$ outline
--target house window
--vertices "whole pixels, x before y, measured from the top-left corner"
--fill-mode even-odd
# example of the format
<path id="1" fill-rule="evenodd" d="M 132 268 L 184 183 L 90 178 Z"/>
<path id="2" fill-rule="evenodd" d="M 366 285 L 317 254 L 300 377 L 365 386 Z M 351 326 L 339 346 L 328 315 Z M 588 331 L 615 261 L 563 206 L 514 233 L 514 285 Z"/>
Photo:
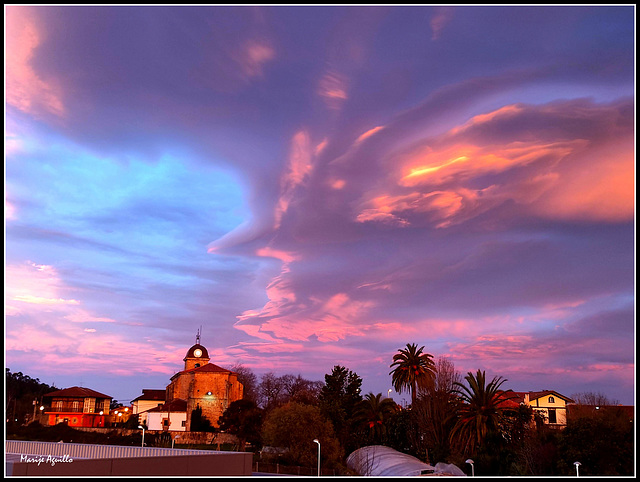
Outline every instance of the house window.
<path id="1" fill-rule="evenodd" d="M 555 424 L 557 423 L 556 410 L 554 409 L 549 409 L 548 412 L 549 423 L 551 424 Z"/>
<path id="2" fill-rule="evenodd" d="M 79 401 L 73 401 L 72 404 L 72 410 L 75 412 L 79 411 Z"/>
<path id="3" fill-rule="evenodd" d="M 548 401 L 550 403 L 555 403 L 555 400 L 553 396 L 549 396 Z"/>
<path id="4" fill-rule="evenodd" d="M 183 427 L 186 427 L 186 422 L 184 419 L 181 423 L 182 428 Z"/>

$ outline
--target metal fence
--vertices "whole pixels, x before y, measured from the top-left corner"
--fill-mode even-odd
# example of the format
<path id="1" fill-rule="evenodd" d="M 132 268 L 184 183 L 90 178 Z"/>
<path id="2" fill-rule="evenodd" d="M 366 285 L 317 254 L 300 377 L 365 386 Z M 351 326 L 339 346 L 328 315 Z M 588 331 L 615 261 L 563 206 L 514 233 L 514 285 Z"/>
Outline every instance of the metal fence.
<path id="1" fill-rule="evenodd" d="M 119 446 L 88 444 L 62 443 L 34 441 L 10 440 L 5 441 L 6 454 L 18 454 L 41 455 L 62 456 L 67 455 L 72 458 L 85 459 L 118 458 L 141 457 L 152 457 L 178 455 L 204 455 L 214 453 L 217 451 L 203 450 L 177 449 L 153 447 Z"/>

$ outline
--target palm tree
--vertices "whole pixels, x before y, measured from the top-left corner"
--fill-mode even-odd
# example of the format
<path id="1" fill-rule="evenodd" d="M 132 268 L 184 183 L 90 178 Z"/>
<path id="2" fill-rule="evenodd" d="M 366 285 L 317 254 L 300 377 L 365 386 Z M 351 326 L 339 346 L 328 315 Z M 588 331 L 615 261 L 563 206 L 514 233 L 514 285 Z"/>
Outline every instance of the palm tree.
<path id="1" fill-rule="evenodd" d="M 478 370 L 475 376 L 469 371 L 466 377 L 469 387 L 457 382 L 455 391 L 459 396 L 462 402 L 459 409 L 457 422 L 451 434 L 452 439 L 457 440 L 465 452 L 471 453 L 482 444 L 488 434 L 492 432 L 498 432 L 506 410 L 512 408 L 511 404 L 506 403 L 509 399 L 508 393 L 512 390 L 504 391 L 499 388 L 507 380 L 497 376 L 487 385 L 485 372 Z"/>
<path id="2" fill-rule="evenodd" d="M 369 392 L 360 403 L 356 415 L 358 421 L 368 429 L 370 440 L 377 442 L 382 441 L 382 436 L 386 433 L 385 422 L 391 414 L 397 410 L 397 404 L 390 398 L 386 398 L 382 399 L 382 393 L 375 395 Z"/>
<path id="3" fill-rule="evenodd" d="M 405 349 L 401 349 L 393 356 L 393 362 L 389 367 L 395 367 L 390 373 L 392 376 L 392 384 L 397 393 L 401 393 L 405 390 L 410 391 L 412 396 L 412 406 L 415 406 L 418 387 L 422 387 L 427 386 L 433 383 L 435 376 L 435 366 L 432 355 L 427 353 L 423 353 L 424 347 L 418 348 L 416 344 L 407 344 Z"/>

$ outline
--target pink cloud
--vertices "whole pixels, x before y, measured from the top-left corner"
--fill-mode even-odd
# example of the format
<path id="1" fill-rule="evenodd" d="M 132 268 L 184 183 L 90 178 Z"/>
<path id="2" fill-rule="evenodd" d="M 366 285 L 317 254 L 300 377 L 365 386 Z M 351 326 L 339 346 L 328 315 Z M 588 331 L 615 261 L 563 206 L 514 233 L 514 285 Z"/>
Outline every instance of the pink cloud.
<path id="1" fill-rule="evenodd" d="M 17 265 L 10 265 L 5 268 L 5 275 L 11 282 L 5 287 L 5 311 L 10 314 L 15 314 L 34 309 L 28 305 L 79 305 L 78 300 L 61 296 L 66 290 L 56 271 L 52 266 L 40 265 L 30 262 Z"/>
<path id="2" fill-rule="evenodd" d="M 20 358 L 23 363 L 31 359 L 40 366 L 52 366 L 59 373 L 71 373 L 79 370 L 129 374 L 134 371 L 170 373 L 175 362 L 175 353 L 158 352 L 154 345 L 140 341 L 132 341 L 130 329 L 97 328 L 95 324 L 108 325 L 123 325 L 116 320 L 94 313 L 83 305 L 82 300 L 68 297 L 73 290 L 67 286 L 55 267 L 28 262 L 16 265 L 8 265 L 5 269 L 6 277 L 12 281 L 7 284 L 5 292 L 5 310 L 7 321 L 5 336 L 5 350 Z"/>
<path id="3" fill-rule="evenodd" d="M 347 81 L 345 77 L 336 71 L 327 71 L 319 82 L 317 91 L 319 96 L 324 99 L 326 106 L 333 110 L 337 110 L 340 109 L 342 105 L 348 98 L 348 90 Z"/>
<path id="4" fill-rule="evenodd" d="M 297 187 L 303 184 L 313 169 L 313 151 L 308 134 L 304 130 L 295 134 L 291 142 L 290 153 L 286 170 L 283 174 L 280 181 L 280 196 L 277 203 L 274 214 L 275 222 L 275 228 L 279 227 L 283 216 L 288 210 L 289 204 L 295 195 Z"/>
<path id="5" fill-rule="evenodd" d="M 52 114 L 61 118 L 65 113 L 60 86 L 56 85 L 52 79 L 44 79 L 33 69 L 32 62 L 36 50 L 40 44 L 46 41 L 34 15 L 29 7 L 10 6 L 5 9 L 5 24 L 6 28 L 5 47 L 6 98 L 7 103 L 23 111 L 40 117 L 44 114 Z"/>
<path id="6" fill-rule="evenodd" d="M 275 58 L 275 51 L 273 47 L 265 41 L 260 41 L 253 39 L 246 42 L 236 56 L 236 59 L 240 66 L 244 74 L 247 78 L 259 77 L 263 75 L 264 66 Z"/>
<path id="7" fill-rule="evenodd" d="M 453 16 L 454 10 L 452 7 L 435 7 L 435 14 L 432 18 L 430 22 L 430 26 L 432 30 L 432 40 L 437 40 L 441 35 L 444 28 L 450 21 Z"/>

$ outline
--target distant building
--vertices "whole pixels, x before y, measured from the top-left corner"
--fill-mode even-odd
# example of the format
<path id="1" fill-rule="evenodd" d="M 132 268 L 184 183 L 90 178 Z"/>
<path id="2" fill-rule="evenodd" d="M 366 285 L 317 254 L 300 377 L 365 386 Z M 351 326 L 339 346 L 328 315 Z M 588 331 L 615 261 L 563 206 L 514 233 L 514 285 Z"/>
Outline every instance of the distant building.
<path id="1" fill-rule="evenodd" d="M 207 349 L 199 343 L 199 333 L 195 343 L 187 352 L 184 359 L 184 370 L 175 374 L 166 389 L 167 404 L 177 399 L 186 401 L 186 431 L 192 431 L 191 420 L 192 412 L 198 408 L 202 409 L 202 416 L 210 421 L 212 426 L 217 427 L 219 419 L 232 401 L 243 399 L 243 386 L 238 380 L 237 374 L 231 371 L 210 363 Z"/>
<path id="2" fill-rule="evenodd" d="M 133 415 L 132 407 L 127 406 L 119 405 L 110 409 L 110 420 L 111 426 L 117 427 L 121 427 L 128 422 L 129 418 Z"/>
<path id="3" fill-rule="evenodd" d="M 186 400 L 176 399 L 168 403 L 156 407 L 149 410 L 145 413 L 147 419 L 145 419 L 148 430 L 167 431 L 186 431 L 187 417 L 187 404 Z"/>
<path id="4" fill-rule="evenodd" d="M 45 415 L 48 425 L 54 425 L 64 422 L 73 427 L 104 427 L 109 418 L 110 406 L 112 397 L 87 388 L 78 386 L 54 391 L 44 395 Z"/>
<path id="5" fill-rule="evenodd" d="M 542 417 L 544 423 L 554 428 L 565 428 L 567 424 L 567 405 L 574 402 L 573 400 L 553 390 L 545 390 L 536 392 L 512 392 L 515 396 L 514 401 L 529 406 Z"/>
<path id="6" fill-rule="evenodd" d="M 184 358 L 184 369 L 171 377 L 169 385 L 163 390 L 144 389 L 142 395 L 133 400 L 134 413 L 139 414 L 139 422 L 146 423 L 148 430 L 181 431 L 197 431 L 198 427 L 192 427 L 192 412 L 199 408 L 202 412 L 202 416 L 208 420 L 213 427 L 217 427 L 219 419 L 231 403 L 243 398 L 243 386 L 238 380 L 237 374 L 211 363 L 208 351 L 200 342 L 200 334 L 198 333 L 195 344 L 189 348 Z"/>
<path id="7" fill-rule="evenodd" d="M 143 389 L 143 394 L 131 401 L 132 404 L 133 414 L 139 414 L 146 411 L 164 404 L 166 397 L 166 389 Z"/>

